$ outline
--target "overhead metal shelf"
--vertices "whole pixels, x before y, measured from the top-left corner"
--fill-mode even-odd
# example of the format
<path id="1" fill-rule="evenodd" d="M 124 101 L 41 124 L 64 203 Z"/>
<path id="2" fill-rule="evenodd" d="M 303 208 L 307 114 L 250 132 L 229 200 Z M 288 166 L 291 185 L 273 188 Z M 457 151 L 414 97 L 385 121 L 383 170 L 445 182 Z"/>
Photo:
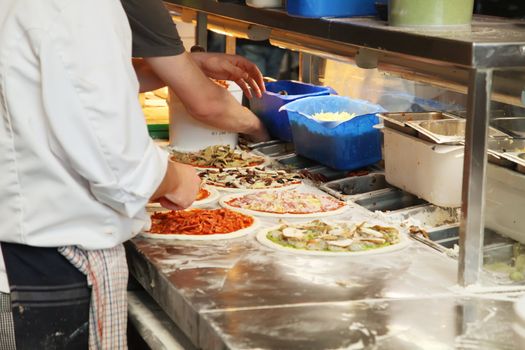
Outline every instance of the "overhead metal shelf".
<path id="1" fill-rule="evenodd" d="M 288 16 L 284 10 L 261 9 L 230 3 L 222 3 L 212 0 L 166 0 L 167 3 L 206 13 L 252 24 L 337 42 L 349 45 L 404 55 L 473 68 L 492 68 L 525 66 L 525 21 L 515 20 L 504 20 L 500 18 L 481 16 L 475 16 L 470 30 L 438 31 L 389 27 L 386 22 L 370 17 L 351 18 L 311 19 Z"/>

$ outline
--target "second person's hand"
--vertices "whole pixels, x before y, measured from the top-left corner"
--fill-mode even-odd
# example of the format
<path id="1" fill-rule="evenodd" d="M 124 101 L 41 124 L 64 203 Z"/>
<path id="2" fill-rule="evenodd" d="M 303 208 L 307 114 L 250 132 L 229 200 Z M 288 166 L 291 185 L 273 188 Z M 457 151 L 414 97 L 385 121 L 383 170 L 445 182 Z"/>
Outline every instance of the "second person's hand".
<path id="1" fill-rule="evenodd" d="M 261 97 L 265 89 L 263 77 L 260 71 L 255 64 L 242 56 L 218 53 L 196 52 L 190 55 L 207 76 L 216 79 L 230 80 L 236 82 L 241 88 L 248 99 L 253 97 L 252 90 L 256 97 Z"/>

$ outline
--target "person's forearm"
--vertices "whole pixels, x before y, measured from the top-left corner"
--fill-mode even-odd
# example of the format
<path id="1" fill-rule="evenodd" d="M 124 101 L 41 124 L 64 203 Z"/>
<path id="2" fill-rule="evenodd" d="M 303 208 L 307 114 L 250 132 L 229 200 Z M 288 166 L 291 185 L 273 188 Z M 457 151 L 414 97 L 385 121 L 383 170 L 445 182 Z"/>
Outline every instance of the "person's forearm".
<path id="1" fill-rule="evenodd" d="M 162 57 L 154 57 L 145 59 L 157 75 L 174 91 L 191 115 L 198 120 L 210 126 L 227 131 L 243 133 L 256 136 L 265 133 L 264 127 L 260 121 L 252 112 L 245 108 L 225 89 L 212 82 L 207 78 L 187 53 L 178 56 Z"/>
<path id="2" fill-rule="evenodd" d="M 162 79 L 160 79 L 150 66 L 143 59 L 137 58 L 133 58 L 133 66 L 135 70 L 140 86 L 139 91 L 143 92 L 155 90 L 167 85 Z"/>

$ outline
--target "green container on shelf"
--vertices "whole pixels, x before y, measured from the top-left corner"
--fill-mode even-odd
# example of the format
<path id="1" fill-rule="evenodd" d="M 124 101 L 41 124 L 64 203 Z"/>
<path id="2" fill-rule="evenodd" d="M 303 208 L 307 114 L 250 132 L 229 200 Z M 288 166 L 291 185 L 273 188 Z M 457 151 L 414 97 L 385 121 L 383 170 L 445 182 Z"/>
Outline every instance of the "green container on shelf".
<path id="1" fill-rule="evenodd" d="M 169 124 L 148 124 L 148 130 L 149 134 L 152 139 L 164 139 L 168 140 L 169 138 Z"/>
<path id="2" fill-rule="evenodd" d="M 437 29 L 441 28 L 446 29 L 452 26 L 466 26 L 470 25 L 472 18 L 474 4 L 474 0 L 389 0 L 389 25 L 394 26 L 411 27 L 409 26 L 426 27 Z"/>

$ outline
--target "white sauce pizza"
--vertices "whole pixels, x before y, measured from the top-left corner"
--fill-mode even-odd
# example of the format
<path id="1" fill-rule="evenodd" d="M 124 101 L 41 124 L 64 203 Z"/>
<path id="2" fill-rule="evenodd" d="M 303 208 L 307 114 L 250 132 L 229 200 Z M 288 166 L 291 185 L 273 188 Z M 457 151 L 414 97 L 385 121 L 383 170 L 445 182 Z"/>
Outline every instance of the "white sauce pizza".
<path id="1" fill-rule="evenodd" d="M 369 224 L 365 222 L 355 223 L 344 221 L 329 221 L 315 220 L 307 223 L 294 224 L 285 223 L 260 231 L 255 238 L 262 244 L 273 249 L 290 253 L 297 254 L 324 256 L 343 256 L 348 257 L 390 252 L 402 249 L 408 246 L 410 242 L 405 234 L 401 233 L 396 228 L 386 226 Z"/>

